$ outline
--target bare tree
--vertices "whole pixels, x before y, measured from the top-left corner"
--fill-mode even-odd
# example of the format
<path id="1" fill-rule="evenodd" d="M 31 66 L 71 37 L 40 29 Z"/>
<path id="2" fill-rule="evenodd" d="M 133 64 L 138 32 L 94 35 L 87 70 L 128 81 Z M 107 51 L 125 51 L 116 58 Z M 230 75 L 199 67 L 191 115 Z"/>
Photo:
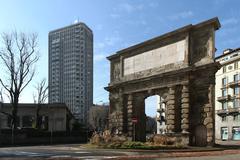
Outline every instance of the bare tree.
<path id="1" fill-rule="evenodd" d="M 48 95 L 47 90 L 48 92 L 48 87 L 46 81 L 46 79 L 42 79 L 44 80 L 41 80 L 41 82 L 37 84 L 36 88 L 35 86 L 36 90 L 36 94 L 33 94 L 33 98 L 35 103 L 37 103 L 36 116 L 36 128 L 39 129 L 40 129 L 41 125 L 41 117 L 39 113 L 41 109 L 41 105 L 44 103 L 45 103 L 46 100 Z"/>
<path id="2" fill-rule="evenodd" d="M 3 90 L 1 87 L 0 94 L 0 113 L 4 114 L 9 117 L 12 118 L 12 115 L 8 113 L 3 111 L 2 108 L 3 110 L 3 105 L 4 101 L 3 96 Z"/>
<path id="3" fill-rule="evenodd" d="M 3 33 L 2 36 L 3 43 L 0 52 L 0 58 L 2 61 L 2 66 L 5 70 L 5 77 L 0 77 L 0 83 L 6 91 L 12 105 L 12 111 L 11 115 L 12 121 L 12 128 L 16 129 L 17 125 L 17 116 L 19 99 L 20 95 L 33 78 L 35 71 L 34 65 L 37 61 L 39 57 L 36 50 L 37 46 L 37 34 L 30 34 L 30 35 L 23 33 L 17 33 L 16 31 L 11 33 Z"/>
<path id="4" fill-rule="evenodd" d="M 107 126 L 108 113 L 109 107 L 107 106 L 101 105 L 103 106 L 99 105 L 95 105 L 91 107 L 89 111 L 89 123 L 90 129 L 94 130 L 103 131 L 104 131 L 104 130 Z"/>

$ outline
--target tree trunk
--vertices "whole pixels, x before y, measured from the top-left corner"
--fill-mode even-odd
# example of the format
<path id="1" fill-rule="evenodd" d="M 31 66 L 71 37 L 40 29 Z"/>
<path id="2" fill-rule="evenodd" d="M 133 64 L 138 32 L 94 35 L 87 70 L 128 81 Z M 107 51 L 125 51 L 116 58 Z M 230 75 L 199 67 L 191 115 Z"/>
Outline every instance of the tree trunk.
<path id="1" fill-rule="evenodd" d="M 12 104 L 13 105 L 12 108 L 13 106 L 12 113 L 12 127 L 13 129 L 17 129 L 18 125 L 18 116 L 17 118 L 18 106 L 19 98 L 16 94 L 14 97 L 14 100 Z"/>
<path id="2" fill-rule="evenodd" d="M 36 127 L 37 129 L 41 129 L 41 118 L 40 120 L 41 117 L 39 113 L 41 108 L 41 104 L 38 104 L 36 114 Z"/>

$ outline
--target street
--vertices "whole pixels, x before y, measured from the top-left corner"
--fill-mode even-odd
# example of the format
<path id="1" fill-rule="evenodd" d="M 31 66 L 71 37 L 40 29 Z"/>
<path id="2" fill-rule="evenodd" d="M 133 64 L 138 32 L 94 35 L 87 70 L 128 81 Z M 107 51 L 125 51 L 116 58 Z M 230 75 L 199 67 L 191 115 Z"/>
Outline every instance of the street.
<path id="1" fill-rule="evenodd" d="M 188 150 L 164 150 L 166 151 L 161 150 L 157 151 L 151 150 L 145 151 L 147 150 L 123 150 L 117 149 L 119 150 L 109 149 L 92 149 L 86 148 L 79 144 L 68 144 L 66 145 L 39 146 L 10 147 L 0 148 L 0 159 L 6 160 L 17 159 L 23 159 L 21 160 L 30 159 L 62 159 L 62 160 L 69 159 L 129 159 L 159 159 L 166 160 L 170 159 L 177 160 L 191 160 L 189 159 L 198 160 L 213 160 L 217 159 L 224 160 L 238 160 L 240 156 L 240 150 L 237 149 L 227 150 L 208 148 L 202 148 L 201 153 L 199 148 Z"/>

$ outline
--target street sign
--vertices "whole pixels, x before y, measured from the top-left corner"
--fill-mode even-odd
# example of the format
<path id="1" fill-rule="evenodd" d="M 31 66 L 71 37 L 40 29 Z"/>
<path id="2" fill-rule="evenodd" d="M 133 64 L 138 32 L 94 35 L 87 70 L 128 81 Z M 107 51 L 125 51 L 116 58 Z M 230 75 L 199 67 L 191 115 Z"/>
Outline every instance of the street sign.
<path id="1" fill-rule="evenodd" d="M 132 118 L 132 123 L 137 123 L 138 121 L 139 120 L 135 117 Z"/>

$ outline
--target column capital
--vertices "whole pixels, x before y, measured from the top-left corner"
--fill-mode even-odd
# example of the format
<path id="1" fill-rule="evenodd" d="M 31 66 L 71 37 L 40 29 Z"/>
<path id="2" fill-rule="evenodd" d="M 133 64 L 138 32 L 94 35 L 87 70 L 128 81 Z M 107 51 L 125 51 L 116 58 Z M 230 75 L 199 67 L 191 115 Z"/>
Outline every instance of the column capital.
<path id="1" fill-rule="evenodd" d="M 128 94 L 128 100 L 133 100 L 133 96 L 130 92 L 130 94 Z"/>
<path id="2" fill-rule="evenodd" d="M 169 89 L 168 94 L 174 94 L 175 92 L 175 86 L 170 86 Z"/>

